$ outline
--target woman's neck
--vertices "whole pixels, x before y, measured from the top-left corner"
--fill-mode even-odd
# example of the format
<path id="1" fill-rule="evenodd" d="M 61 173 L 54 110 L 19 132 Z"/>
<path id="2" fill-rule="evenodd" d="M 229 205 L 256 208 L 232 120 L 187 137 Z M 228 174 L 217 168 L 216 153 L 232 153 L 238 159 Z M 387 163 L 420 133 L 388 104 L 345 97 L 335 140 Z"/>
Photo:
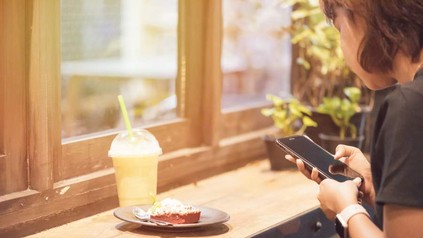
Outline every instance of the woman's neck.
<path id="1" fill-rule="evenodd" d="M 417 72 L 423 68 L 423 49 L 420 54 L 420 58 L 418 62 L 411 62 L 410 58 L 402 54 L 398 54 L 395 60 L 394 59 L 395 70 L 393 73 L 394 78 L 396 78 L 399 84 L 402 84 L 413 81 L 414 78 Z"/>

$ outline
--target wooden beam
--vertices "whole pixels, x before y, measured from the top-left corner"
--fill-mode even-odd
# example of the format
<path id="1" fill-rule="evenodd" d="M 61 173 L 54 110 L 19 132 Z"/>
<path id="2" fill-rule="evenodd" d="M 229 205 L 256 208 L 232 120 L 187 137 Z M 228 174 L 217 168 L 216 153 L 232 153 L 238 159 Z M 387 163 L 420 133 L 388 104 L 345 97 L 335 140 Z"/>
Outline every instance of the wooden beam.
<path id="1" fill-rule="evenodd" d="M 214 147 L 218 146 L 219 140 L 221 139 L 220 130 L 222 118 L 221 108 L 222 90 L 222 77 L 221 62 L 222 40 L 223 33 L 222 32 L 222 4 L 221 0 L 214 1 L 204 1 L 207 5 L 205 9 L 205 35 L 204 40 L 205 44 L 204 63 L 205 65 L 203 79 L 204 77 L 203 94 L 204 96 L 201 108 L 203 117 L 202 128 L 204 143 Z"/>
<path id="2" fill-rule="evenodd" d="M 36 0 L 32 2 L 32 18 L 30 22 L 31 38 L 29 61 L 29 100 L 31 103 L 29 105 L 29 153 L 30 188 L 41 191 L 49 189 L 53 187 L 53 170 L 54 164 L 60 156 L 61 140 L 61 129 L 60 119 L 61 115 L 60 106 L 60 21 L 60 1 L 57 0 L 51 1 Z"/>
<path id="3" fill-rule="evenodd" d="M 222 33 L 221 4 L 220 0 L 213 1 L 179 0 L 178 49 L 178 78 L 177 83 L 178 107 L 180 116 L 188 118 L 191 122 L 191 132 L 189 136 L 191 140 L 191 146 L 198 146 L 202 145 L 217 146 L 219 138 L 219 132 L 218 128 L 221 115 L 221 86 L 222 82 L 220 62 L 221 37 Z"/>
<path id="4" fill-rule="evenodd" d="M 25 0 L 18 0 L 16 1 L 1 1 L 0 6 L 0 109 L 0 191 L 0 195 L 24 190 L 28 187 L 27 174 L 26 151 L 26 107 L 27 105 L 25 93 L 26 71 L 25 63 L 26 59 L 25 23 Z"/>

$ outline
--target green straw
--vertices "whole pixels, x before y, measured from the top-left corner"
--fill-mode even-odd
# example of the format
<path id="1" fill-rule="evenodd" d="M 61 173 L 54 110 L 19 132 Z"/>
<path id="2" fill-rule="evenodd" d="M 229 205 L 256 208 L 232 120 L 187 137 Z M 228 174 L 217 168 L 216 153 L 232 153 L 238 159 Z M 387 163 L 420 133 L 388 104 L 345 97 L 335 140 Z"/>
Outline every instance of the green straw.
<path id="1" fill-rule="evenodd" d="M 124 121 L 126 126 L 126 128 L 130 137 L 132 137 L 133 133 L 132 134 L 132 129 L 130 121 L 128 115 L 124 100 L 121 94 L 120 96 L 119 94 L 118 99 L 119 103 L 123 117 L 124 117 Z"/>

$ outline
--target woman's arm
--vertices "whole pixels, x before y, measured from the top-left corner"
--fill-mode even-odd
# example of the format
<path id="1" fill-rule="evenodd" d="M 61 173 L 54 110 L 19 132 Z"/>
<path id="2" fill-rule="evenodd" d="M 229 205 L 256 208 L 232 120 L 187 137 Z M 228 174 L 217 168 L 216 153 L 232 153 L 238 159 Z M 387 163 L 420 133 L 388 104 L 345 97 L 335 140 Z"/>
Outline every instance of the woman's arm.
<path id="1" fill-rule="evenodd" d="M 383 233 L 365 214 L 358 214 L 352 217 L 348 222 L 349 230 L 349 234 L 351 238 L 377 238 L 381 237 L 394 238 L 401 238 L 405 237 L 410 238 L 416 238 L 423 237 L 423 208 L 416 208 L 390 204 L 386 204 L 384 207 L 384 229 Z"/>
<path id="2" fill-rule="evenodd" d="M 363 214 L 358 214 L 354 216 L 349 219 L 348 223 L 348 227 L 349 237 L 352 238 L 379 238 L 386 237 L 383 233 L 370 219 L 367 215 Z M 402 236 L 405 237 L 407 236 Z"/>
<path id="3" fill-rule="evenodd" d="M 336 214 L 340 213 L 349 206 L 354 204 L 358 204 L 357 196 L 358 194 L 359 180 L 347 181 L 341 183 L 330 179 L 326 179 L 320 182 L 320 190 L 318 195 L 318 199 L 320 202 L 320 206 L 322 210 L 329 219 L 334 220 Z M 354 238 L 373 238 L 384 237 L 383 233 L 370 219 L 367 215 L 361 213 L 354 215 L 347 221 L 349 237 Z"/>
<path id="4" fill-rule="evenodd" d="M 390 204 L 384 204 L 384 232 L 386 237 L 405 237 L 409 238 L 418 237 L 423 237 L 423 208 L 405 206 Z"/>

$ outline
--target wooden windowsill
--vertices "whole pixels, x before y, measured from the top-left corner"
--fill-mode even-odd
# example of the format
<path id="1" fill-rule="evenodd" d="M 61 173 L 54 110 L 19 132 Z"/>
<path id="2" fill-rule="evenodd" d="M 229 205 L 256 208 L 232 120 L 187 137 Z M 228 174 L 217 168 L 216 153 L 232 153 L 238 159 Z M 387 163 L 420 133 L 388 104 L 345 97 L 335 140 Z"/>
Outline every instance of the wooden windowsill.
<path id="1" fill-rule="evenodd" d="M 242 168 L 222 174 L 168 191 L 158 195 L 159 199 L 173 197 L 187 203 L 215 208 L 227 212 L 231 217 L 229 221 L 223 224 L 210 226 L 205 228 L 184 232 L 183 237 L 195 237 L 199 236 L 216 237 L 247 237 L 317 206 L 318 202 L 316 198 L 318 187 L 315 183 L 307 179 L 295 169 L 290 169 L 278 172 L 269 171 L 268 161 L 260 161 L 249 164 Z M 60 237 L 67 233 L 69 237 L 104 237 L 168 237 L 170 233 L 145 228 L 137 224 L 133 224 L 122 221 L 113 216 L 114 209 L 35 234 L 28 237 Z"/>

